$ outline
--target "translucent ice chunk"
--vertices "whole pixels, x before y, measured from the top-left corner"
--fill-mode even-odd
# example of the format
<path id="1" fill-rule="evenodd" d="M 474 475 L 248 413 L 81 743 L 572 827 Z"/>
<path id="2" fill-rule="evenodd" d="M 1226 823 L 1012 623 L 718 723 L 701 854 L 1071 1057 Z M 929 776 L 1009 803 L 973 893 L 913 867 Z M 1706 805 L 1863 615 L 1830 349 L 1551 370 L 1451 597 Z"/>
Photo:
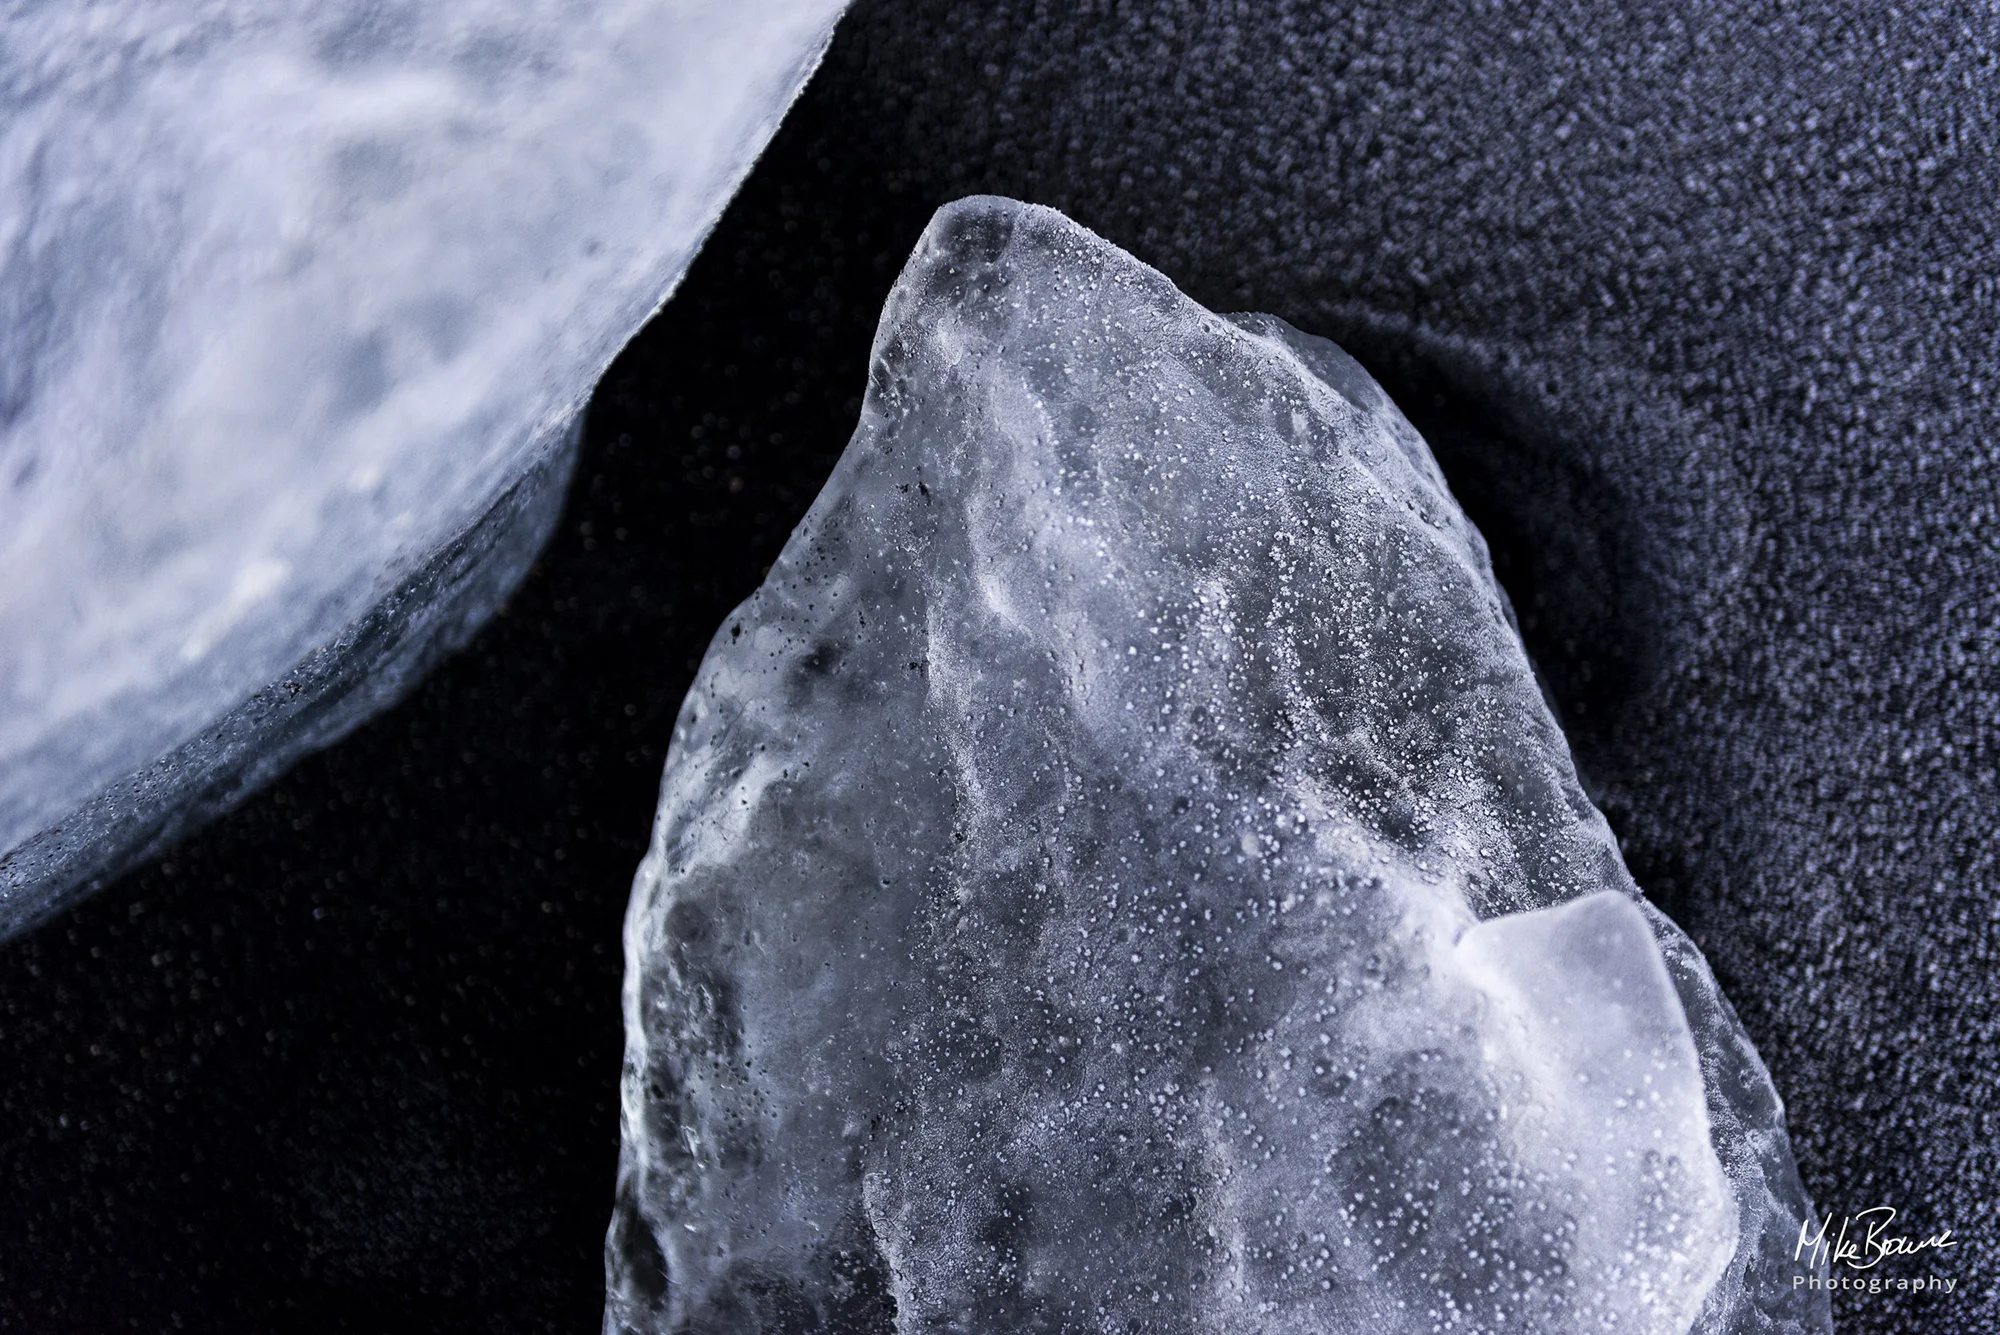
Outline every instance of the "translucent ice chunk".
<path id="1" fill-rule="evenodd" d="M 1267 317 L 1218 318 L 1125 254 L 1046 209 L 976 198 L 940 212 L 890 295 L 857 435 L 764 585 L 718 633 L 678 722 L 654 837 L 628 914 L 623 1156 L 607 1255 L 607 1331 L 1631 1331 L 1825 1329 L 1826 1304 L 1793 1288 L 1789 1249 L 1808 1213 L 1768 1078 L 1687 939 L 1640 898 L 1542 700 L 1487 558 L 1420 439 L 1364 372 L 1336 348 Z"/>
<path id="2" fill-rule="evenodd" d="M 342 0 L 304 5 L 282 0 L 30 0 L 8 8 L 0 61 L 0 935 L 34 919 L 67 885 L 155 839 L 369 708 L 497 599 L 542 534 L 537 487 L 560 495 L 571 423 L 609 359 L 664 298 L 825 46 L 839 0 Z M 342 645 L 382 654 L 383 671 L 325 652 Z M 452 567 L 484 552 L 496 560 L 492 577 Z"/>

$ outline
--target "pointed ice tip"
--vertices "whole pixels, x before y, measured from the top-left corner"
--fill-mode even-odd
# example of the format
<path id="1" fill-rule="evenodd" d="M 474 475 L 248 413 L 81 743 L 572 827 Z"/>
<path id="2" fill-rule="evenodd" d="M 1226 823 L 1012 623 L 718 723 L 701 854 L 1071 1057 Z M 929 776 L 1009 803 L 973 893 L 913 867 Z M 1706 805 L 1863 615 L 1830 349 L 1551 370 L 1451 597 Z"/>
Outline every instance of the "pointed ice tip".
<path id="1" fill-rule="evenodd" d="M 935 247 L 938 253 L 964 263 L 991 264 L 999 261 L 1019 224 L 1032 220 L 1038 211 L 1075 230 L 1082 230 L 1055 211 L 1002 196 L 974 195 L 940 206 L 925 230 L 925 247 Z"/>

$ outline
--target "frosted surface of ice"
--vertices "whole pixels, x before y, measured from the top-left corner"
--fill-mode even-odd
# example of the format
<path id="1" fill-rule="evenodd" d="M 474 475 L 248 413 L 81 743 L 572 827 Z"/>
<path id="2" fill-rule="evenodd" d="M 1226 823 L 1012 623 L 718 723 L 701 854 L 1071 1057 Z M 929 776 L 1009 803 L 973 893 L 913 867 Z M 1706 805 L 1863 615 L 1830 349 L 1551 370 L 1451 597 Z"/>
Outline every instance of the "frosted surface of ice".
<path id="1" fill-rule="evenodd" d="M 1639 897 L 1540 694 L 1483 548 L 1418 436 L 1363 370 L 1335 347 L 1267 317 L 1216 317 L 1125 254 L 1046 209 L 975 198 L 940 212 L 898 282 L 883 316 L 860 426 L 832 478 L 762 587 L 718 633 L 679 719 L 654 836 L 628 913 L 623 1151 L 607 1256 L 607 1332 L 772 1330 L 1285 1332 L 1821 1330 L 1826 1302 L 1795 1293 L 1789 1250 L 1809 1213 L 1768 1078 L 1691 943 Z"/>
<path id="2" fill-rule="evenodd" d="M 28 0 L 10 6 L 0 32 L 0 856 L 0 933 L 31 919 L 135 817 L 121 807 L 57 825 L 118 784 L 146 786 L 161 813 L 207 782 L 203 729 L 237 730 L 246 701 L 357 629 L 387 597 L 426 596 L 421 574 L 540 468 L 559 496 L 570 425 L 611 356 L 664 298 L 825 46 L 838 0 L 341 0 L 302 5 L 283 0 Z M 302 732 L 284 717 L 236 751 L 277 755 Z M 425 619 L 402 617 L 401 630 L 423 639 Z"/>

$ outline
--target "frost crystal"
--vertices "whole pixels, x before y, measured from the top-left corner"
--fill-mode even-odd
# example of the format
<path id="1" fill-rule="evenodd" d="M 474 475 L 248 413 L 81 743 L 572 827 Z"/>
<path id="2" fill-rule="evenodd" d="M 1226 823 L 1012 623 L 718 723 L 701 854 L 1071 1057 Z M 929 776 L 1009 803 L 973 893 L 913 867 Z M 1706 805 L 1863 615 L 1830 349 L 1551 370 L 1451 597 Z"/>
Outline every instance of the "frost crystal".
<path id="1" fill-rule="evenodd" d="M 663 299 L 818 57 L 840 7 L 836 0 L 115 0 L 28 0 L 7 7 L 0 69 L 0 936 L 33 920 L 75 881 L 162 839 L 378 705 L 502 597 L 544 535 L 565 479 L 570 423 L 611 357 Z"/>
<path id="2" fill-rule="evenodd" d="M 1267 317 L 1215 317 L 1125 254 L 1046 209 L 976 198 L 940 212 L 888 300 L 860 429 L 766 582 L 716 637 L 678 723 L 654 838 L 628 914 L 623 1160 L 607 1255 L 607 1331 L 1628 1331 L 1825 1329 L 1825 1303 L 1794 1292 L 1789 1248 L 1808 1213 L 1769 1080 L 1692 945 L 1639 896 L 1545 706 L 1485 554 L 1420 439 L 1361 368 L 1332 345 Z"/>

